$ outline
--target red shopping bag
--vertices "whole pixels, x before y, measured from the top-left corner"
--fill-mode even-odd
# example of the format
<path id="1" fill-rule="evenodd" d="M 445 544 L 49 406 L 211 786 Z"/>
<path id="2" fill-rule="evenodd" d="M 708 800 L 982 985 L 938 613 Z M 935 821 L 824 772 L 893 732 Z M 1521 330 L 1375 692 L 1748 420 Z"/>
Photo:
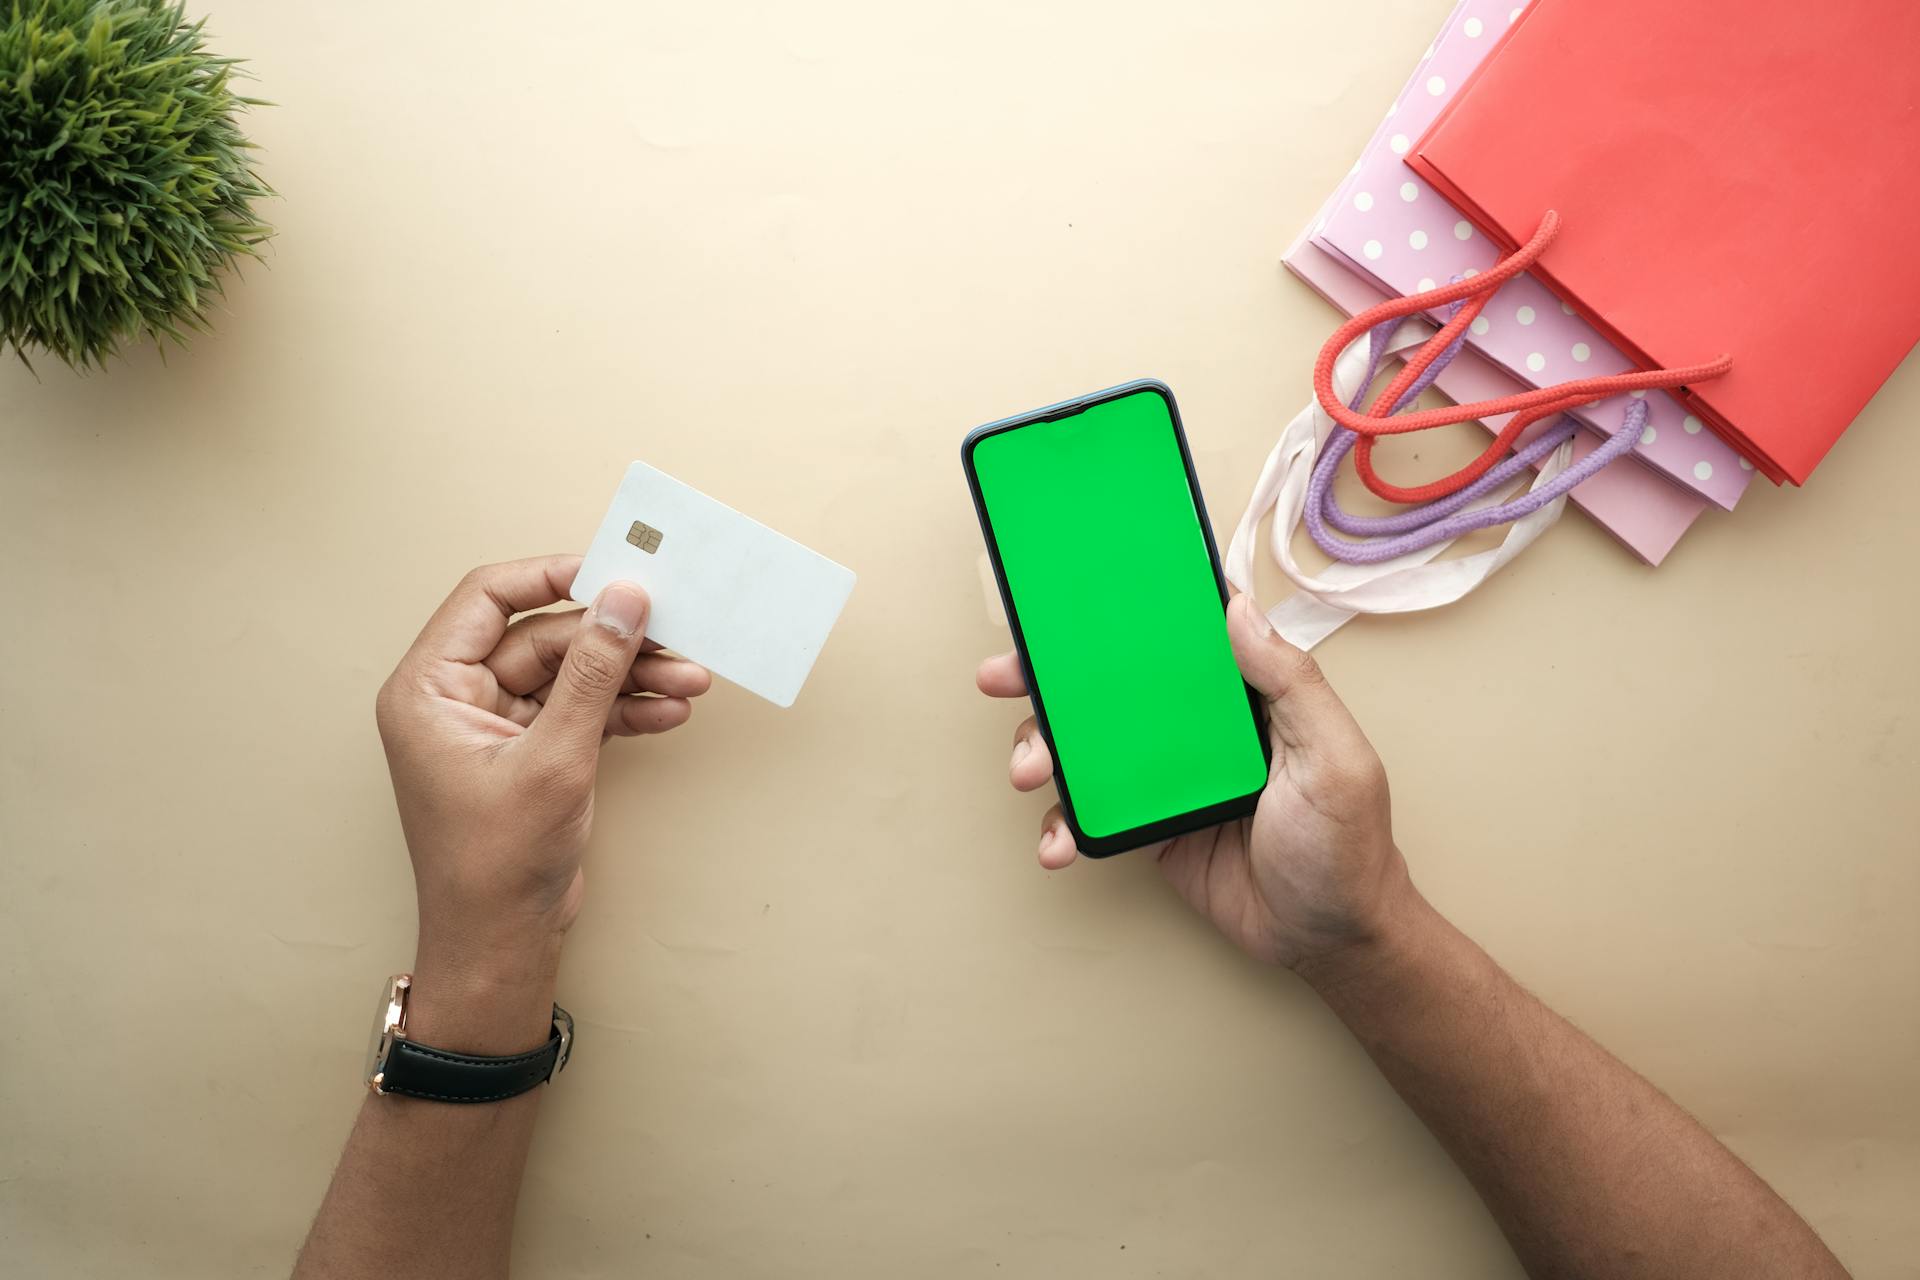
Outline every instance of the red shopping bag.
<path id="1" fill-rule="evenodd" d="M 1532 270 L 1645 367 L 1683 367 L 1724 351 L 1734 358 L 1727 376 L 1677 392 L 1690 409 L 1774 481 L 1802 483 L 1920 336 L 1920 3 L 1906 0 L 1601 0 L 1537 0 L 1410 153 L 1408 162 L 1494 240 L 1510 250 L 1530 234 L 1546 208 L 1560 211 L 1566 229 Z"/>

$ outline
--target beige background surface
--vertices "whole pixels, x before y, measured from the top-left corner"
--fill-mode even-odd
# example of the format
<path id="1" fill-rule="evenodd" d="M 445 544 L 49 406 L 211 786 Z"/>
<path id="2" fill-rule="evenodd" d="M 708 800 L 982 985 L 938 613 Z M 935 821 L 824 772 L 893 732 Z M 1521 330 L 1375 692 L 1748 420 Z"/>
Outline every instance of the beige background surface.
<path id="1" fill-rule="evenodd" d="M 1230 953 L 1135 860 L 1042 875 L 1031 861 L 1043 801 L 1002 785 L 1015 711 L 972 694 L 974 660 L 1005 642 L 985 620 L 956 441 L 974 423 L 1144 373 L 1179 392 L 1217 520 L 1232 521 L 1334 315 L 1275 262 L 1348 163 L 1442 18 L 1446 0 L 1313 4 L 683 5 L 298 5 L 232 2 L 212 12 L 220 48 L 249 57 L 273 108 L 254 118 L 281 235 L 191 352 L 139 353 L 103 377 L 0 369 L 0 720 L 0 1252 L 19 1276 L 272 1275 L 286 1270 L 360 1096 L 356 1075 L 375 987 L 411 956 L 411 889 L 371 715 L 372 692 L 434 603 L 472 563 L 584 546 L 623 465 L 642 456 L 858 569 L 861 584 L 809 687 L 791 713 L 723 687 L 670 739 L 614 745 L 604 770 L 586 905 L 561 988 L 582 1027 L 578 1062 L 548 1099 L 519 1221 L 523 1276 L 1508 1276 L 1517 1270 L 1471 1191 L 1309 992 Z M 1662 570 L 1647 571 L 1577 515 L 1461 608 L 1346 630 L 1321 653 L 1393 772 L 1398 831 L 1426 891 L 1535 990 L 1674 1094 L 1790 1197 L 1862 1276 L 1920 1276 L 1920 971 L 1916 521 L 1899 488 L 1920 470 L 1920 374 L 1910 360 L 1804 492 L 1757 486 L 1736 515 L 1705 518 Z M 1114 625 L 1140 635 L 1142 714 L 1158 713 L 1151 599 L 1115 601 Z"/>

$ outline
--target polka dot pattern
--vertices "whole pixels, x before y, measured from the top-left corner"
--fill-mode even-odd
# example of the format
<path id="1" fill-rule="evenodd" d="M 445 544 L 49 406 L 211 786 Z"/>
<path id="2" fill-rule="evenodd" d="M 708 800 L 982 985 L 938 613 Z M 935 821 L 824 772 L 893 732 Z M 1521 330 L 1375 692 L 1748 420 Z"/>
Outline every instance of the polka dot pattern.
<path id="1" fill-rule="evenodd" d="M 1577 362 L 1585 363 L 1591 358 L 1591 346 L 1584 342 L 1575 342 L 1570 350 L 1571 357 Z"/>
<path id="2" fill-rule="evenodd" d="M 1532 325 L 1536 318 L 1536 314 L 1532 306 L 1522 305 L 1515 310 L 1515 318 L 1520 325 Z"/>
<path id="3" fill-rule="evenodd" d="M 1454 237 L 1458 240 L 1465 241 L 1471 239 L 1473 235 L 1473 227 L 1468 221 L 1460 220 L 1455 223 L 1453 229 Z"/>
<path id="4" fill-rule="evenodd" d="M 1418 199 L 1420 191 L 1419 186 L 1413 182 L 1409 181 L 1403 183 L 1400 188 L 1400 197 L 1405 202 L 1411 203 Z"/>
<path id="5" fill-rule="evenodd" d="M 1355 194 L 1353 198 L 1354 207 L 1361 212 L 1371 211 L 1374 203 L 1373 197 L 1369 192 L 1361 191 Z"/>
<path id="6" fill-rule="evenodd" d="M 1428 243 L 1428 235 L 1424 230 L 1416 229 L 1409 234 L 1408 241 L 1409 247 L 1414 250 L 1421 250 L 1426 248 Z"/>

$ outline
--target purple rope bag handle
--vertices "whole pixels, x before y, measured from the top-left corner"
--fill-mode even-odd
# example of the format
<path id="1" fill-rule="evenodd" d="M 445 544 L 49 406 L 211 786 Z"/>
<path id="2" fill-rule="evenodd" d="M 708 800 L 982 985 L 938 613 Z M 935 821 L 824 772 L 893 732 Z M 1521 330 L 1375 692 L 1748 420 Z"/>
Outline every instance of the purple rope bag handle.
<path id="1" fill-rule="evenodd" d="M 1337 425 L 1328 436 L 1309 482 L 1304 513 L 1309 535 L 1331 558 L 1353 564 L 1375 564 L 1475 530 L 1514 521 L 1552 502 L 1630 450 L 1644 430 L 1648 411 L 1643 401 L 1630 402 L 1621 427 L 1592 452 L 1539 488 L 1505 503 L 1472 511 L 1460 510 L 1540 462 L 1579 431 L 1576 421 L 1564 414 L 1549 428 L 1472 484 L 1455 493 L 1389 516 L 1373 517 L 1348 514 L 1333 495 L 1332 486 L 1340 465 L 1357 440 L 1355 433 Z M 1369 365 L 1350 407 L 1358 411 L 1383 359 L 1386 345 L 1405 318 L 1385 320 L 1369 332 Z M 1401 395 L 1389 412 L 1398 413 L 1420 395 L 1461 350 L 1465 334 L 1455 339 Z M 1335 536 L 1327 526 L 1376 541 L 1357 542 Z M 1450 319 L 1464 303 L 1451 306 Z"/>

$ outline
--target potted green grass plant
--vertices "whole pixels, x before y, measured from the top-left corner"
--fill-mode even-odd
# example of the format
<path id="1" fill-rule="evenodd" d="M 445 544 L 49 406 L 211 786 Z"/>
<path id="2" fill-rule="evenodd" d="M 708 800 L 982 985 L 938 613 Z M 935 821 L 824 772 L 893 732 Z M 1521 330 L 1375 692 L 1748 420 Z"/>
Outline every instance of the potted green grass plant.
<path id="1" fill-rule="evenodd" d="M 189 21 L 181 4 L 158 0 L 0 0 L 0 345 L 11 346 L 23 360 L 42 350 L 79 369 L 99 365 L 127 342 L 150 336 L 183 342 L 186 331 L 206 328 L 208 303 L 221 292 L 223 273 L 238 256 L 253 256 L 271 230 L 254 214 L 253 203 L 273 193 L 254 171 L 236 116 L 257 101 L 234 92 L 235 61 L 207 49 L 201 21 Z"/>

